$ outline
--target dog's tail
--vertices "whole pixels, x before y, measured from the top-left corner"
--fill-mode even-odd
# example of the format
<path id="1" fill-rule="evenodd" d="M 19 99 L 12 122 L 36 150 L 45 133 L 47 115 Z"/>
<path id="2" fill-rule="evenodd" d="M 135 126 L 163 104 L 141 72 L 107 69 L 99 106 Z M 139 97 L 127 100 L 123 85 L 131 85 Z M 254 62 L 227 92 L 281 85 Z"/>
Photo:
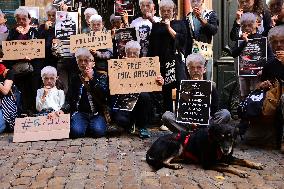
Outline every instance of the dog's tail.
<path id="1" fill-rule="evenodd" d="M 152 157 L 147 153 L 146 156 L 146 160 L 149 165 L 154 169 L 157 171 L 158 170 L 162 168 L 163 168 L 163 164 L 159 161 Z"/>

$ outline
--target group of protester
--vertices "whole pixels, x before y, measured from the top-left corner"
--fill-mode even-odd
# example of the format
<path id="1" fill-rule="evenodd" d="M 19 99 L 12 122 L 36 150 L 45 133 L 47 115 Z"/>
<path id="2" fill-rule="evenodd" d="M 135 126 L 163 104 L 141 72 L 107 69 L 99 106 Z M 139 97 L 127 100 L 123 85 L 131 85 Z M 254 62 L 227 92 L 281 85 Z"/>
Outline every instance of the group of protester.
<path id="1" fill-rule="evenodd" d="M 107 60 L 118 58 L 114 49 L 92 50 L 81 48 L 77 50 L 75 54 L 70 53 L 67 43 L 55 38 L 55 22 L 57 9 L 50 4 L 46 8 L 47 21 L 37 28 L 30 26 L 31 16 L 25 8 L 18 8 L 15 13 L 16 26 L 9 31 L 5 24 L 6 20 L 4 13 L 0 12 L 0 33 L 9 33 L 7 41 L 16 40 L 45 39 L 45 59 L 31 59 L 27 57 L 22 60 L 8 61 L 4 59 L 0 65 L 1 82 L 0 89 L 2 96 L 14 95 L 10 92 L 15 84 L 22 93 L 22 113 L 35 113 L 39 115 L 58 116 L 63 113 L 71 113 L 70 137 L 82 137 L 87 135 L 94 137 L 101 137 L 106 134 L 107 126 L 111 121 L 131 132 L 137 127 L 141 138 L 151 137 L 146 127 L 149 127 L 153 103 L 151 93 L 130 94 L 136 96 L 137 101 L 133 111 L 113 110 L 113 101 L 119 98 L 126 98 L 128 94 L 111 96 L 109 94 Z M 165 125 L 171 129 L 183 130 L 190 126 L 175 122 L 172 94 L 173 89 L 177 89 L 177 95 L 181 80 L 203 80 L 212 78 L 212 62 L 208 61 L 199 53 L 192 53 L 192 45 L 194 40 L 206 43 L 212 43 L 213 36 L 217 33 L 219 23 L 216 12 L 205 8 L 203 0 L 190 0 L 192 11 L 182 20 L 176 19 L 176 6 L 172 0 L 161 0 L 159 4 L 159 17 L 155 16 L 156 11 L 152 0 L 139 0 L 141 16 L 135 19 L 129 24 L 127 12 L 120 16 L 111 15 L 110 19 L 112 35 L 119 29 L 129 27 L 134 27 L 137 34 L 137 41 L 129 41 L 125 46 L 126 58 L 152 57 L 159 56 L 161 75 L 156 78 L 156 84 L 162 86 L 163 108 L 161 112 L 165 112 L 162 118 Z M 262 0 L 238 0 L 239 8 L 236 13 L 236 18 L 231 33 L 231 39 L 237 43 L 240 38 L 243 42 L 232 49 L 232 56 L 237 58 L 247 45 L 249 39 L 258 38 L 263 36 L 268 37 L 268 60 L 263 69 L 258 73 L 259 77 L 239 77 L 241 99 L 245 98 L 251 91 L 257 88 L 267 89 L 271 86 L 272 79 L 284 79 L 284 5 L 283 0 L 271 0 L 269 6 Z M 104 19 L 98 13 L 95 8 L 87 8 L 83 14 L 88 27 L 82 29 L 82 33 L 87 33 L 107 30 L 104 25 Z M 213 84 L 210 123 L 229 122 L 231 116 L 228 110 L 218 108 L 218 94 L 215 86 Z M 7 124 L 11 130 L 14 123 L 13 119 L 3 115 L 8 113 L 2 102 L 0 132 L 4 131 Z M 167 63 L 175 59 L 175 81 L 168 83 L 165 79 Z M 32 71 L 26 74 L 19 74 L 15 72 L 15 66 L 26 63 L 32 67 Z M 63 86 L 57 73 L 62 67 L 68 72 L 68 76 Z M 62 3 L 61 10 L 66 11 L 66 6 Z M 19 109 L 19 105 L 15 102 L 13 106 Z M 283 116 L 280 122 L 282 128 Z"/>

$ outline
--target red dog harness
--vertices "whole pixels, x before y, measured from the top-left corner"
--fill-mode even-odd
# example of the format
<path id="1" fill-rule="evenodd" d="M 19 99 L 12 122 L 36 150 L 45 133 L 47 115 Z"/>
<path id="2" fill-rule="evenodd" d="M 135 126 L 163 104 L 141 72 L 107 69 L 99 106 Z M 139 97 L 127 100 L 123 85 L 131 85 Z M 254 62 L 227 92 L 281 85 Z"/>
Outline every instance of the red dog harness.
<path id="1" fill-rule="evenodd" d="M 192 152 L 187 152 L 186 149 L 185 149 L 188 144 L 190 137 L 190 132 L 185 138 L 185 139 L 182 145 L 183 147 L 182 158 L 187 159 L 189 159 L 196 163 L 198 162 L 198 158 L 191 153 Z M 177 142 L 179 139 L 180 141 L 181 135 L 180 131 L 176 137 Z"/>

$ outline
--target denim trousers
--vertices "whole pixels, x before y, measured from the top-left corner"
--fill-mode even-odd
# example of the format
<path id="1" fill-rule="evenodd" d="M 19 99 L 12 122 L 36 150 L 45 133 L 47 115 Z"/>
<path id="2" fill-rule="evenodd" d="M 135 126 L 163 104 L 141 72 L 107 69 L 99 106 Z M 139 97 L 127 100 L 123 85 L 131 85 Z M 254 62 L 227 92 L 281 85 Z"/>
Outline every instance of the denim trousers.
<path id="1" fill-rule="evenodd" d="M 6 123 L 3 117 L 2 110 L 1 108 L 0 110 L 0 133 L 3 133 L 6 127 Z"/>
<path id="2" fill-rule="evenodd" d="M 73 138 L 78 138 L 83 137 L 86 135 L 93 137 L 101 137 L 105 135 L 106 133 L 106 122 L 104 118 L 100 115 L 99 114 L 95 115 L 91 113 L 77 112 L 75 112 L 72 116 L 71 118 L 70 135 Z"/>

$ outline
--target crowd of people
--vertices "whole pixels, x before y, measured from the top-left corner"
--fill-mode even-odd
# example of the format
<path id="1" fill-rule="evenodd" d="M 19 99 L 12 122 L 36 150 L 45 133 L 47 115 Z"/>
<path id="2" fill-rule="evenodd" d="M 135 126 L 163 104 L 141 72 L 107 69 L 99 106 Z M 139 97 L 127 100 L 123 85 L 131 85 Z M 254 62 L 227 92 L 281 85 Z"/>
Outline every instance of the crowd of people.
<path id="1" fill-rule="evenodd" d="M 45 59 L 32 59 L 28 56 L 21 60 L 9 60 L 0 59 L 0 82 L 1 103 L 0 116 L 0 134 L 6 130 L 13 131 L 16 116 L 45 115 L 50 117 L 59 116 L 64 113 L 71 113 L 70 136 L 74 138 L 87 136 L 98 137 L 105 136 L 109 125 L 113 123 L 133 133 L 138 128 L 140 138 L 149 138 L 151 133 L 146 129 L 150 126 L 153 110 L 155 93 L 147 93 L 119 95 L 110 96 L 109 92 L 108 79 L 108 60 L 119 58 L 114 48 L 89 51 L 85 48 L 80 48 L 74 53 L 70 52 L 68 41 L 61 41 L 55 37 L 56 8 L 49 4 L 45 9 L 47 20 L 37 27 L 31 27 L 31 16 L 25 8 L 16 9 L 14 15 L 17 24 L 9 30 L 6 24 L 6 18 L 4 13 L 0 11 L 0 33 L 8 33 L 7 41 L 16 40 L 45 39 Z M 156 12 L 153 0 L 139 0 L 141 16 L 129 23 L 126 11 L 120 17 L 113 14 L 110 18 L 104 18 L 93 8 L 89 7 L 84 12 L 84 17 L 87 25 L 80 33 L 86 33 L 111 30 L 113 37 L 117 29 L 131 27 L 136 29 L 137 41 L 128 41 L 125 46 L 125 58 L 153 57 L 159 56 L 161 74 L 156 79 L 156 84 L 162 86 L 161 94 L 162 98 L 161 118 L 165 127 L 175 131 L 187 130 L 191 125 L 176 123 L 172 96 L 173 88 L 178 95 L 181 80 L 212 80 L 212 61 L 206 60 L 202 54 L 192 52 L 193 41 L 197 41 L 211 44 L 214 35 L 218 32 L 219 21 L 216 11 L 205 8 L 203 0 L 189 0 L 192 8 L 190 12 L 182 19 L 177 19 L 176 6 L 172 0 L 161 0 L 159 4 L 159 11 Z M 238 7 L 234 24 L 230 34 L 230 39 L 236 42 L 236 46 L 232 48 L 232 57 L 239 57 L 247 45 L 249 39 L 267 37 L 268 41 L 267 50 L 267 61 L 261 71 L 254 77 L 239 76 L 240 92 L 240 100 L 245 99 L 251 91 L 258 89 L 269 90 L 275 79 L 284 80 L 284 0 L 271 0 L 268 5 L 262 0 L 238 0 Z M 210 123 L 218 123 L 229 122 L 231 118 L 230 112 L 225 109 L 219 109 L 218 93 L 213 83 Z M 127 95 L 135 96 L 136 101 L 135 108 L 131 111 L 113 110 L 113 101 L 119 98 L 127 98 Z M 282 136 L 284 111 L 284 94 L 280 99 L 277 123 L 273 124 L 279 129 L 278 133 Z M 168 62 L 175 62 L 175 80 L 170 80 L 165 79 Z M 110 20 L 111 28 L 106 28 L 104 23 L 108 19 Z M 60 10 L 67 11 L 67 6 L 61 3 Z M 248 126 L 250 122 L 246 120 L 240 120 Z M 21 91 L 21 102 L 16 98 Z M 238 40 L 243 40 L 239 45 Z M 63 75 L 67 73 L 67 77 Z"/>

